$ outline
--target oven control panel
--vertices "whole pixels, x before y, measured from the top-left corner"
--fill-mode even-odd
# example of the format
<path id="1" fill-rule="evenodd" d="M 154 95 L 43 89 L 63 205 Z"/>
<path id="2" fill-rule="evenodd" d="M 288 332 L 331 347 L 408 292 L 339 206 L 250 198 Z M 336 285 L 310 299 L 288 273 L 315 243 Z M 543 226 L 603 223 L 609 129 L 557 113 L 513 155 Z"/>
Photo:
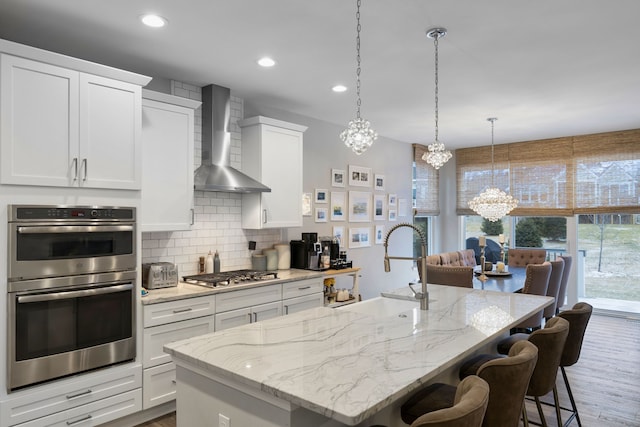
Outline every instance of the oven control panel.
<path id="1" fill-rule="evenodd" d="M 135 208 L 131 207 L 112 207 L 78 206 L 36 206 L 15 205 L 10 206 L 9 219 L 10 222 L 19 221 L 40 221 L 44 220 L 65 221 L 97 220 L 118 221 L 133 221 L 135 218 Z"/>

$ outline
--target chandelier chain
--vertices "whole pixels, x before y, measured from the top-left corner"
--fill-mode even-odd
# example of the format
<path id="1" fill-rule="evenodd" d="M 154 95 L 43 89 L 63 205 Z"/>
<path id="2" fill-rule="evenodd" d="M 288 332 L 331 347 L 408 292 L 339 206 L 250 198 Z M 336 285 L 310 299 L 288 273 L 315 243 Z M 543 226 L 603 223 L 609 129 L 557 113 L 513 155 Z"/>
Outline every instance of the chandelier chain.
<path id="1" fill-rule="evenodd" d="M 487 120 L 491 122 L 491 163 L 492 167 L 491 174 L 491 186 L 494 187 L 494 156 L 494 122 L 498 119 L 496 118 L 488 118 Z"/>
<path id="2" fill-rule="evenodd" d="M 356 60 L 357 64 L 356 73 L 356 80 L 357 110 L 356 117 L 360 119 L 361 113 L 361 97 L 360 93 L 361 85 L 360 77 L 361 71 L 360 41 L 361 26 L 360 19 L 360 12 L 361 0 L 357 0 L 356 19 L 357 23 L 356 30 L 357 28 L 356 45 Z"/>
<path id="3" fill-rule="evenodd" d="M 439 111 L 438 107 L 439 97 L 438 82 L 439 84 L 439 76 L 438 72 L 439 66 L 438 43 L 439 38 L 439 34 L 436 32 L 434 35 L 435 57 L 435 142 L 438 142 L 438 127 Z"/>

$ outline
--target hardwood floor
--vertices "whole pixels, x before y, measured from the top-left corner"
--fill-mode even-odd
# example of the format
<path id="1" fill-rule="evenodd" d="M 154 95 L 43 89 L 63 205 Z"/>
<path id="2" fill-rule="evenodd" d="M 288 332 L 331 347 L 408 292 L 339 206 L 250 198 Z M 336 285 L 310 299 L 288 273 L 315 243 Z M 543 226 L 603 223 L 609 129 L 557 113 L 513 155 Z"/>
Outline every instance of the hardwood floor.
<path id="1" fill-rule="evenodd" d="M 594 314 L 591 319 L 586 331 L 581 355 L 577 364 L 566 369 L 582 422 L 584 427 L 640 427 L 640 321 Z M 176 427 L 175 413 L 143 424 L 138 427 Z M 560 396 L 561 406 L 570 407 L 561 374 L 559 374 L 557 384 Z M 544 407 L 548 426 L 557 426 L 554 409 L 550 407 Z M 538 421 L 538 416 L 535 404 L 527 402 L 528 417 L 532 421 Z M 575 419 L 570 427 L 578 426 Z M 563 413 L 563 421 L 569 414 Z M 546 401 L 553 401 L 548 395 Z"/>

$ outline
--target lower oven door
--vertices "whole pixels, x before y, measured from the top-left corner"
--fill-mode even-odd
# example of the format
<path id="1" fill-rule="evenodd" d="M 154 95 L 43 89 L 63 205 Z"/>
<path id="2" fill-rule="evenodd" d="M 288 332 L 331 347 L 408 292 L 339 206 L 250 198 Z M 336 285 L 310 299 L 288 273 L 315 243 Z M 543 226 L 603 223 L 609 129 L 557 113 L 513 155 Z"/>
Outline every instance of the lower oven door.
<path id="1" fill-rule="evenodd" d="M 8 388 L 11 390 L 81 372 L 135 359 L 135 272 L 131 272 L 131 280 L 116 281 L 63 288 L 53 290 L 9 293 L 8 334 L 9 371 Z"/>

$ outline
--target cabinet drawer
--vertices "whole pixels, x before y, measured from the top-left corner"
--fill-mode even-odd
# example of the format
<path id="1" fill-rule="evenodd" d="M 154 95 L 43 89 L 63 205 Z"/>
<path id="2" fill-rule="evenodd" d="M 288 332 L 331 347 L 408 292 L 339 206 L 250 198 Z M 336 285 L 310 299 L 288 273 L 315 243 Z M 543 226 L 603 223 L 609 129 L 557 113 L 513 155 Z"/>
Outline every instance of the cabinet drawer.
<path id="1" fill-rule="evenodd" d="M 142 369 L 139 363 L 130 367 L 118 367 L 108 369 L 97 375 L 91 374 L 86 374 L 70 381 L 61 381 L 14 393 L 11 398 L 0 403 L 0 426 L 6 426 L 15 425 L 78 407 L 142 387 Z"/>
<path id="2" fill-rule="evenodd" d="M 305 295 L 308 295 L 320 292 L 323 292 L 323 278 L 313 278 L 298 281 L 290 282 L 282 284 L 283 290 L 283 299 L 293 298 Z"/>
<path id="3" fill-rule="evenodd" d="M 250 308 L 244 308 L 236 310 L 228 311 L 221 313 L 215 315 L 215 331 L 217 332 L 226 329 L 251 323 L 252 315 Z"/>
<path id="4" fill-rule="evenodd" d="M 324 306 L 324 294 L 320 292 L 315 294 L 298 297 L 284 300 L 283 303 L 283 310 L 285 315 L 290 314 L 309 309 Z"/>
<path id="5" fill-rule="evenodd" d="M 217 294 L 216 311 L 218 313 L 257 305 L 282 300 L 282 284 L 275 284 L 277 285 L 258 286 L 248 289 L 228 292 Z"/>
<path id="6" fill-rule="evenodd" d="M 171 362 L 143 370 L 143 409 L 145 410 L 175 399 L 176 395 L 176 381 L 175 364 Z"/>
<path id="7" fill-rule="evenodd" d="M 214 331 L 214 317 L 212 315 L 199 318 L 166 324 L 144 329 L 143 334 L 143 367 L 148 368 L 165 363 L 171 362 L 171 356 L 163 351 L 163 346 L 168 343 L 208 333 Z"/>
<path id="8" fill-rule="evenodd" d="M 173 322 L 185 320 L 215 314 L 216 299 L 215 295 L 204 296 L 154 304 L 143 305 L 143 325 L 145 328 Z"/>
<path id="9" fill-rule="evenodd" d="M 95 426 L 138 412 L 142 410 L 142 393 L 141 389 L 137 389 L 97 401 L 55 414 L 18 425 L 15 427 L 59 427 L 80 426 L 84 427 Z"/>

